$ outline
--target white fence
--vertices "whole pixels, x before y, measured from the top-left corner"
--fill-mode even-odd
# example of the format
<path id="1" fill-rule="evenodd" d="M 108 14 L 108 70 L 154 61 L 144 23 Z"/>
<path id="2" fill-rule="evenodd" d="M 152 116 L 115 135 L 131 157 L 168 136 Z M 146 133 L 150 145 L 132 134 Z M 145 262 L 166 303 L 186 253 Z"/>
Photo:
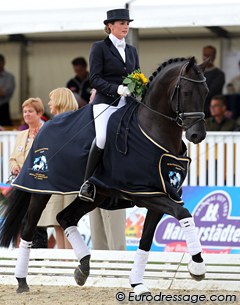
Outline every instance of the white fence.
<path id="1" fill-rule="evenodd" d="M 197 186 L 240 186 L 240 132 L 208 132 L 206 139 L 201 143 L 197 145 L 188 142 L 188 154 L 192 160 L 189 173 L 184 185 Z"/>
<path id="2" fill-rule="evenodd" d="M 203 291 L 201 290 L 239 291 L 240 287 L 240 255 L 236 254 L 223 254 L 219 255 L 213 254 L 202 254 L 207 266 L 206 279 L 200 282 L 192 280 L 188 271 L 187 266 L 189 259 L 189 254 L 171 252 L 150 252 L 148 263 L 144 275 L 144 282 L 147 287 L 162 290 L 167 289 L 194 290 Z M 69 249 L 31 249 L 28 273 L 28 281 L 31 290 L 32 285 L 65 285 L 77 286 L 73 277 L 74 270 L 78 263 L 73 251 Z M 129 276 L 135 253 L 134 251 L 117 251 L 91 250 L 91 272 L 85 286 L 106 287 L 116 287 L 129 288 Z M 16 285 L 16 278 L 13 276 L 18 252 L 17 248 L 12 250 L 0 248 L 1 285 Z"/>
<path id="3" fill-rule="evenodd" d="M 240 186 L 240 132 L 209 132 L 206 138 L 202 143 L 195 145 L 186 141 L 188 148 L 188 154 L 192 160 L 189 173 L 184 185 L 195 186 Z M 9 167 L 8 162 L 10 154 L 14 146 L 16 136 L 19 131 L 1 131 L 0 134 L 0 182 L 5 182 L 9 175 Z"/>
<path id="4" fill-rule="evenodd" d="M 15 140 L 17 135 L 19 132 L 20 131 L 0 131 L 0 183 L 2 183 L 6 182 L 8 178 L 10 173 L 9 168 L 9 161 L 10 155 L 13 150 L 15 144 Z"/>

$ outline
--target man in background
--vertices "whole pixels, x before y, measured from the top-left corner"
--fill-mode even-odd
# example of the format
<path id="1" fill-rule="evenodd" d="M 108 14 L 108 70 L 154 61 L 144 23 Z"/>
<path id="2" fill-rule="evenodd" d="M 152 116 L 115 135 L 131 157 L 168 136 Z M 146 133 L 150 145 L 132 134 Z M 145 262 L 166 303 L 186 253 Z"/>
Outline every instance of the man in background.
<path id="1" fill-rule="evenodd" d="M 205 70 L 204 74 L 206 78 L 206 82 L 208 86 L 209 90 L 209 92 L 205 102 L 205 116 L 206 118 L 210 116 L 210 109 L 209 111 L 210 102 L 213 96 L 217 95 L 221 95 L 225 81 L 225 75 L 223 71 L 215 66 L 214 63 L 216 56 L 217 52 L 215 47 L 208 45 L 203 48 L 203 60 L 206 60 L 207 58 L 211 58 Z"/>
<path id="2" fill-rule="evenodd" d="M 206 119 L 206 130 L 209 131 L 233 131 L 237 128 L 235 119 L 227 118 L 225 114 L 226 114 L 227 107 L 225 97 L 222 95 L 217 95 L 212 97 L 212 99 L 210 103 L 210 112 L 211 116 L 210 117 Z"/>
<path id="3" fill-rule="evenodd" d="M 67 84 L 67 88 L 68 88 L 73 92 L 76 99 L 78 103 L 80 108 L 86 105 L 88 102 L 90 98 L 91 92 L 91 87 L 89 81 L 89 73 L 87 69 L 87 63 L 84 57 L 78 57 L 72 60 L 73 69 L 75 73 L 75 77 L 70 79 Z"/>
<path id="4" fill-rule="evenodd" d="M 5 65 L 5 60 L 4 56 L 0 53 L 0 125 L 5 126 L 12 126 L 12 123 L 10 113 L 10 100 L 13 94 L 15 87 L 15 80 L 13 75 L 4 69 Z"/>

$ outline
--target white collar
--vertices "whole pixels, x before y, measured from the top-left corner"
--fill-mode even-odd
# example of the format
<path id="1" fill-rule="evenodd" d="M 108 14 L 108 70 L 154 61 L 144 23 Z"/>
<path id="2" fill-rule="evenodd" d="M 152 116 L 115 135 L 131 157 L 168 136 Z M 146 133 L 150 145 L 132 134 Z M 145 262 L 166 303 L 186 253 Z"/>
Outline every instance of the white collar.
<path id="1" fill-rule="evenodd" d="M 111 33 L 109 34 L 109 38 L 117 49 L 119 46 L 119 44 L 123 44 L 122 46 L 125 48 L 126 43 L 124 38 L 121 40 L 120 40 L 115 36 Z"/>

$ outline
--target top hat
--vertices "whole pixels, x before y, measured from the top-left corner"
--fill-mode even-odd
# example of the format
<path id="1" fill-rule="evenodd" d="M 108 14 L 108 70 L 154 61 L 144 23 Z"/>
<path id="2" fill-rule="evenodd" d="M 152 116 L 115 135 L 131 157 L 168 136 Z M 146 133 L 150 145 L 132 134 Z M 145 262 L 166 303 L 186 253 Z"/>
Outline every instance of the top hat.
<path id="1" fill-rule="evenodd" d="M 115 22 L 113 21 L 123 20 L 128 21 L 130 22 L 134 20 L 129 18 L 129 10 L 127 9 L 113 9 L 115 10 L 111 10 L 107 11 L 107 19 L 102 22 L 106 25 L 108 23 Z"/>

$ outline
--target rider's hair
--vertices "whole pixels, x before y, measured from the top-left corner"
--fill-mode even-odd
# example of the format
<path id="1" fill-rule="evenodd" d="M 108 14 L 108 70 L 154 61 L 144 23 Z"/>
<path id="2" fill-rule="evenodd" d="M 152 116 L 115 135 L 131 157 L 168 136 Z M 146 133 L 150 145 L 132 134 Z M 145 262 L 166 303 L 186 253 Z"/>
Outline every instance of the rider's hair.
<path id="1" fill-rule="evenodd" d="M 31 97 L 29 98 L 23 102 L 22 107 L 22 109 L 27 106 L 31 106 L 35 109 L 37 113 L 39 113 L 43 114 L 45 110 L 44 111 L 44 106 L 42 100 L 38 97 L 35 98 Z"/>
<path id="2" fill-rule="evenodd" d="M 50 92 L 49 97 L 53 100 L 55 108 L 59 114 L 60 113 L 70 111 L 74 111 L 78 109 L 78 104 L 76 99 L 74 95 L 70 89 L 66 88 L 57 88 Z"/>
<path id="3" fill-rule="evenodd" d="M 108 27 L 108 23 L 104 28 L 104 31 L 108 34 L 112 33 L 111 32 L 111 30 L 109 26 Z M 114 23 L 113 21 L 112 24 Z"/>

